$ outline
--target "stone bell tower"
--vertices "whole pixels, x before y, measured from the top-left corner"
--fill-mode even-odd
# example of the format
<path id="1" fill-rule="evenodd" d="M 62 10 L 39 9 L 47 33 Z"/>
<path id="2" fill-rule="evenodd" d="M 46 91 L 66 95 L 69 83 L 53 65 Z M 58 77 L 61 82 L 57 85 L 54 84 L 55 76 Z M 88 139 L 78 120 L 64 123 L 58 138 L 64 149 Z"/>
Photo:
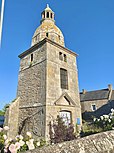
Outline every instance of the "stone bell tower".
<path id="1" fill-rule="evenodd" d="M 31 48 L 19 55 L 20 61 L 20 66 L 18 84 L 17 96 L 19 99 L 18 132 L 23 134 L 27 131 L 31 131 L 34 137 L 44 137 L 47 141 L 49 138 L 49 122 L 57 118 L 57 115 L 60 115 L 62 117 L 66 124 L 73 123 L 75 128 L 76 123 L 80 128 L 81 124 L 81 110 L 79 97 L 78 82 L 78 74 L 76 60 L 77 54 L 66 48 L 64 42 L 64 37 L 61 31 L 55 24 L 54 16 L 54 12 L 50 9 L 48 4 L 46 8 L 42 13 L 42 18 L 39 26 L 36 30 L 32 38 Z"/>

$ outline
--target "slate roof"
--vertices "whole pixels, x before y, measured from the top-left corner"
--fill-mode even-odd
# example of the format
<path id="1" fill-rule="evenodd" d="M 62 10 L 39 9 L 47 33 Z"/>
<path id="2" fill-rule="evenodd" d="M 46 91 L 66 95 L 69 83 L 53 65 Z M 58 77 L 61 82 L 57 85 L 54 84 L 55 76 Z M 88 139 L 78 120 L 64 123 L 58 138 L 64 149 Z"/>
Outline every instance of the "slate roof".
<path id="1" fill-rule="evenodd" d="M 109 93 L 109 89 L 101 89 L 103 90 L 90 91 L 86 91 L 86 92 L 84 95 L 81 91 L 80 96 L 80 100 L 81 102 L 86 101 L 97 100 L 108 99 Z M 113 96 L 113 98 L 114 98 L 114 97 Z"/>
<path id="2" fill-rule="evenodd" d="M 112 92 L 111 100 L 114 100 L 114 89 Z"/>

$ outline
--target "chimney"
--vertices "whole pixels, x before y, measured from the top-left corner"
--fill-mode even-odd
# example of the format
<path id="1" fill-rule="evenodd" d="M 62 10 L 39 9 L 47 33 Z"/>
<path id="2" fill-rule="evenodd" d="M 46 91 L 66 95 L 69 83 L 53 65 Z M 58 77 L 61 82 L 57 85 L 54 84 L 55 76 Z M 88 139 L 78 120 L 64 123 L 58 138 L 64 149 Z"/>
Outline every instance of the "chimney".
<path id="1" fill-rule="evenodd" d="M 85 94 L 87 91 L 84 89 L 82 89 L 82 93 Z"/>
<path id="2" fill-rule="evenodd" d="M 110 83 L 108 86 L 109 94 L 109 95 L 108 99 L 111 100 L 112 92 L 113 87 L 112 86 Z"/>
<path id="3" fill-rule="evenodd" d="M 113 88 L 111 84 L 108 84 L 108 90 L 111 91 L 112 91 L 112 87 Z"/>

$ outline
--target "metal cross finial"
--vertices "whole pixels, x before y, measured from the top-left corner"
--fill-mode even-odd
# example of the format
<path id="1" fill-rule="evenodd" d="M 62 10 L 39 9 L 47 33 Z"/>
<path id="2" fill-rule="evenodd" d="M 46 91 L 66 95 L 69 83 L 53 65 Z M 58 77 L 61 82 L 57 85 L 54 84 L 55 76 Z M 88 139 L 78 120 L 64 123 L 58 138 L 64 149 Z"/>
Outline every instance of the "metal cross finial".
<path id="1" fill-rule="evenodd" d="M 47 8 L 49 8 L 49 4 L 47 4 Z"/>

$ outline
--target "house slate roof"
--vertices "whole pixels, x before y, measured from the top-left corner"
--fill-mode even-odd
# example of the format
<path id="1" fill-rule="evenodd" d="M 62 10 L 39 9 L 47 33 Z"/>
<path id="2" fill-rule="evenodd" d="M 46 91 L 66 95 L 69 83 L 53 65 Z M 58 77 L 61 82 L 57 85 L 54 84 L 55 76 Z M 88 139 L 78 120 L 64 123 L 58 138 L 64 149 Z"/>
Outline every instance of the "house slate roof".
<path id="1" fill-rule="evenodd" d="M 84 95 L 83 92 L 80 92 L 80 100 L 81 102 L 85 101 L 89 101 L 96 100 L 108 99 L 109 93 L 110 92 L 109 89 L 101 89 L 103 90 L 90 91 L 86 91 L 86 92 Z M 114 98 L 114 97 L 113 96 L 113 98 Z"/>
<path id="2" fill-rule="evenodd" d="M 111 100 L 114 100 L 114 89 L 112 92 Z"/>

